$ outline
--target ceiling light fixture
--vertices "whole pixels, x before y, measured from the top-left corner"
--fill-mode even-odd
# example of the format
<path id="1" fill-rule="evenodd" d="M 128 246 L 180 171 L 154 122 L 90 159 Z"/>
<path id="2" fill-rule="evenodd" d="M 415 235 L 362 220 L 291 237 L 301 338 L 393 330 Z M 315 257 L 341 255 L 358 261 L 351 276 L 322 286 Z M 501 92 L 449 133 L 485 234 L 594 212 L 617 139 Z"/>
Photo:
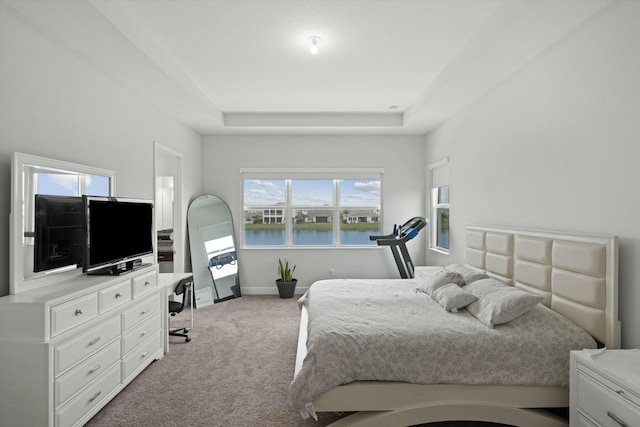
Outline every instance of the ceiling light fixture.
<path id="1" fill-rule="evenodd" d="M 321 39 L 320 37 L 316 36 L 312 36 L 308 39 L 310 42 L 310 53 L 314 55 L 318 54 L 319 48 L 319 43 Z"/>

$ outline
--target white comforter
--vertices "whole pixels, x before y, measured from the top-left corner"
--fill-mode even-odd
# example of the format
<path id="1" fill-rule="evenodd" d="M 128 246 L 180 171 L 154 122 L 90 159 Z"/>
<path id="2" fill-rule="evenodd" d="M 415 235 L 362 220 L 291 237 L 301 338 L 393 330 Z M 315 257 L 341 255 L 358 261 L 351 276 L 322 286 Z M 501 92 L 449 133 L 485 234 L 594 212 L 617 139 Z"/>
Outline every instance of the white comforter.
<path id="1" fill-rule="evenodd" d="M 574 349 L 595 348 L 595 343 L 589 334 L 565 318 L 541 305 L 511 322 L 489 329 L 464 310 L 449 314 L 426 294 L 414 291 L 421 279 L 402 280 L 398 279 L 318 280 L 298 302 L 307 306 L 309 314 L 307 352 L 303 365 L 290 385 L 289 396 L 294 407 L 304 413 L 306 405 L 322 393 L 334 387 L 356 381 L 375 380 L 430 384 L 438 383 L 567 386 L 569 381 L 569 351 Z"/>

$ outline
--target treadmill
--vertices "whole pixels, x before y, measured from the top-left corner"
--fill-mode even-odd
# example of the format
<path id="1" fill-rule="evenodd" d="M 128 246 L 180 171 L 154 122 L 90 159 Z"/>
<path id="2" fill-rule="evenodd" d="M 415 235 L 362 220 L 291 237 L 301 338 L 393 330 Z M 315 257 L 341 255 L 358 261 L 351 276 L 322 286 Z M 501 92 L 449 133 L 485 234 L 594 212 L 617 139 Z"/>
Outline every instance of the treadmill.
<path id="1" fill-rule="evenodd" d="M 369 236 L 370 240 L 375 240 L 379 246 L 388 246 L 392 253 L 402 279 L 414 278 L 414 266 L 406 246 L 406 242 L 412 239 L 418 235 L 420 230 L 428 224 L 428 220 L 423 217 L 414 217 L 409 220 L 399 227 L 395 224 L 393 233 L 388 235 L 373 235 Z"/>

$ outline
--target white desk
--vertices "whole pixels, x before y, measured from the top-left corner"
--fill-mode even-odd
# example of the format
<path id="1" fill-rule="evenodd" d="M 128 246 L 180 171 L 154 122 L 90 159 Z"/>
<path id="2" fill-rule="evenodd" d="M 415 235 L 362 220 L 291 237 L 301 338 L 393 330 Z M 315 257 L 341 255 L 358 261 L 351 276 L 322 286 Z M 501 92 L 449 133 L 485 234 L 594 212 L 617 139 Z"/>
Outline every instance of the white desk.
<path id="1" fill-rule="evenodd" d="M 159 286 L 165 290 L 164 296 L 166 327 L 167 332 L 164 338 L 164 349 L 165 353 L 169 353 L 169 323 L 168 302 L 168 298 L 174 291 L 175 287 L 179 281 L 185 278 L 192 277 L 193 273 L 158 273 L 159 281 Z M 191 330 L 194 326 L 194 314 L 195 296 L 193 284 L 190 291 L 191 299 L 190 309 L 191 315 Z"/>

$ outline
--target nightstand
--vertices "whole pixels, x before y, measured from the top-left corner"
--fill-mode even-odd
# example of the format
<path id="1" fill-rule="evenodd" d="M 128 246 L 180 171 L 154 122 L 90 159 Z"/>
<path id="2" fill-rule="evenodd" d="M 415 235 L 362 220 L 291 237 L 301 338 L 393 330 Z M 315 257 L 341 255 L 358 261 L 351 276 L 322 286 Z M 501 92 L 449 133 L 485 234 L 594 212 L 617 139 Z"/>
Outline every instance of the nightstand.
<path id="1" fill-rule="evenodd" d="M 584 350 L 571 352 L 570 385 L 570 427 L 635 427 L 640 426 L 640 350 Z"/>

